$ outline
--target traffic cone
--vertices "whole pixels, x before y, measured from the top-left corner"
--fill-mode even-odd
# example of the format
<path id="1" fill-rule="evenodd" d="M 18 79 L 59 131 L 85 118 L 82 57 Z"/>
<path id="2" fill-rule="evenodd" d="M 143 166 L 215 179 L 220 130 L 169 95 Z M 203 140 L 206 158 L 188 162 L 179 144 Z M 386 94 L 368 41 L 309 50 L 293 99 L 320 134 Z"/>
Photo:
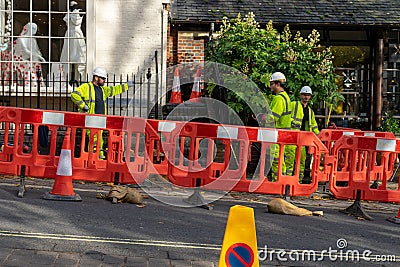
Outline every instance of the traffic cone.
<path id="1" fill-rule="evenodd" d="M 190 101 L 195 102 L 200 102 L 201 93 L 200 89 L 200 85 L 201 77 L 200 67 L 198 67 L 194 81 L 193 88 L 192 86 L 192 91 L 190 97 Z"/>
<path id="2" fill-rule="evenodd" d="M 388 218 L 387 220 L 394 223 L 399 224 L 400 224 L 400 207 L 397 215 L 397 216 L 392 218 Z"/>
<path id="3" fill-rule="evenodd" d="M 219 263 L 218 267 L 235 266 L 247 266 L 258 267 L 259 263 L 257 243 L 256 232 L 253 208 L 237 205 L 236 205 L 232 207 L 231 206 L 228 218 L 224 238 L 221 251 Z"/>
<path id="4" fill-rule="evenodd" d="M 74 192 L 72 182 L 72 165 L 70 143 L 70 133 L 67 129 L 63 142 L 63 144 L 58 163 L 55 181 L 51 192 L 45 194 L 43 198 L 47 200 L 52 200 L 75 201 L 80 201 L 82 200 L 80 196 Z"/>
<path id="5" fill-rule="evenodd" d="M 183 103 L 182 102 L 182 98 L 180 86 L 179 70 L 177 66 L 175 69 L 174 76 L 173 85 L 171 94 L 170 103 L 177 104 Z"/>

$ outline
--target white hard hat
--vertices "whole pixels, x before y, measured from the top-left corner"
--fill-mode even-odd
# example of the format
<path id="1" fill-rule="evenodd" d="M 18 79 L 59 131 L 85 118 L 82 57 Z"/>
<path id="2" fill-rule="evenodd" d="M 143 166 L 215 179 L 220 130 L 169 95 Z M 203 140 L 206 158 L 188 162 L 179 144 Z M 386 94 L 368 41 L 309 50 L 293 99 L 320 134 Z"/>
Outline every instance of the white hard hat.
<path id="1" fill-rule="evenodd" d="M 105 69 L 101 67 L 96 67 L 93 71 L 93 76 L 97 76 L 105 79 L 107 78 L 107 73 Z"/>
<path id="2" fill-rule="evenodd" d="M 301 94 L 312 94 L 312 91 L 310 87 L 309 86 L 305 86 L 301 88 L 300 93 Z"/>
<path id="3" fill-rule="evenodd" d="M 287 82 L 286 81 L 286 78 L 284 74 L 280 72 L 276 72 L 272 74 L 270 79 L 270 83 L 272 81 L 279 81 L 283 83 Z"/>

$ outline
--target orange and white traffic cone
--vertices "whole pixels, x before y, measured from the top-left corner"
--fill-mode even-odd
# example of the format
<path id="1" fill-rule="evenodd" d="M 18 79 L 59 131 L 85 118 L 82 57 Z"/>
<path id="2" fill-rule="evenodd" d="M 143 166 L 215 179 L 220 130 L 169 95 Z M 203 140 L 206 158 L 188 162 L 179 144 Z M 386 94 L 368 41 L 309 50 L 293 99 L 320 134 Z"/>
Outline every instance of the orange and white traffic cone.
<path id="1" fill-rule="evenodd" d="M 57 168 L 56 176 L 53 187 L 51 192 L 45 194 L 43 198 L 47 200 L 52 200 L 75 201 L 80 201 L 82 200 L 80 196 L 74 192 L 72 182 L 72 164 L 70 144 L 70 133 L 68 129 L 67 130 L 63 142 L 62 150 L 61 151 Z"/>
<path id="2" fill-rule="evenodd" d="M 400 224 L 400 208 L 399 208 L 397 216 L 392 218 L 388 218 L 387 220 L 394 223 L 399 224 Z"/>
<path id="3" fill-rule="evenodd" d="M 193 88 L 192 86 L 192 91 L 190 97 L 190 101 L 193 102 L 200 102 L 201 93 L 200 86 L 201 76 L 200 67 L 198 67 L 194 81 Z"/>
<path id="4" fill-rule="evenodd" d="M 182 103 L 182 96 L 180 86 L 179 70 L 177 66 L 175 69 L 174 76 L 173 84 L 170 101 L 169 102 L 174 104 L 178 104 Z"/>

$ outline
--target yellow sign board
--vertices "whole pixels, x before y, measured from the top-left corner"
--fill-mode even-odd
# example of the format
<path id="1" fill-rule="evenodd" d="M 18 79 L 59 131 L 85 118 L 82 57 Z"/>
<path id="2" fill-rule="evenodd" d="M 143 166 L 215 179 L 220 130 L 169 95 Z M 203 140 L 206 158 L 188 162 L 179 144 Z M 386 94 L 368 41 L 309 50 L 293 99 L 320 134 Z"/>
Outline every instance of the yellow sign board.
<path id="1" fill-rule="evenodd" d="M 258 267 L 259 265 L 256 232 L 254 214 L 254 209 L 240 205 L 236 205 L 230 208 L 220 256 L 219 267 Z"/>

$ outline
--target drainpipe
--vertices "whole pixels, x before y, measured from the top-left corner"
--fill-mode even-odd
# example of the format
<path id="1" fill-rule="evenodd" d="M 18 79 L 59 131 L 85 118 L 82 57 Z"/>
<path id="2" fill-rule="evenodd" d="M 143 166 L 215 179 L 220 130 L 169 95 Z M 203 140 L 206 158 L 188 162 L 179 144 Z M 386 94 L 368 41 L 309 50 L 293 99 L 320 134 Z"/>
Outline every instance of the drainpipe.
<path id="1" fill-rule="evenodd" d="M 372 125 L 375 130 L 381 126 L 382 116 L 382 102 L 383 80 L 383 75 L 384 53 L 383 54 L 384 47 L 384 41 L 382 38 L 378 38 L 376 43 L 375 72 L 374 94 L 373 95 L 373 112 L 372 116 L 373 120 Z"/>

